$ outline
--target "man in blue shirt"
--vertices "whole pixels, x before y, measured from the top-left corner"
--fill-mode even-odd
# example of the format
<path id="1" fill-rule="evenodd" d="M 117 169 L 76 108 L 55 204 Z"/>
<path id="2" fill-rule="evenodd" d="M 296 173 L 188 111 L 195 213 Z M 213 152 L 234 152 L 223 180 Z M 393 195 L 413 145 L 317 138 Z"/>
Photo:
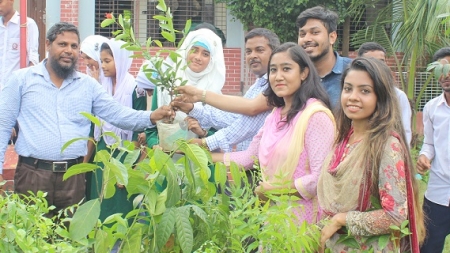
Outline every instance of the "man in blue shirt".
<path id="1" fill-rule="evenodd" d="M 303 47 L 312 60 L 321 79 L 323 85 L 329 96 L 332 106 L 336 107 L 338 104 L 341 92 L 341 87 L 340 83 L 342 74 L 344 70 L 351 61 L 351 59 L 346 57 L 341 57 L 337 52 L 333 51 L 333 46 L 337 39 L 337 34 L 338 14 L 321 6 L 317 6 L 301 12 L 296 21 L 296 24 L 299 29 L 298 44 Z"/>
<path id="2" fill-rule="evenodd" d="M 2 172 L 5 152 L 12 128 L 17 120 L 21 128 L 15 148 L 19 156 L 14 182 L 15 192 L 25 194 L 30 191 L 35 193 L 39 191 L 47 192 L 48 204 L 56 207 L 49 216 L 56 214 L 59 210 L 80 202 L 85 196 L 85 176 L 82 174 L 74 176 L 63 182 L 63 175 L 67 168 L 82 161 L 83 157 L 86 153 L 87 146 L 85 141 L 74 142 L 61 153 L 62 146 L 68 141 L 75 138 L 85 137 L 89 135 L 91 123 L 88 119 L 82 116 L 79 112 L 87 112 L 92 113 L 120 128 L 135 131 L 154 126 L 154 122 L 165 117 L 172 117 L 173 113 L 169 107 L 162 107 L 153 112 L 147 111 L 138 111 L 122 106 L 109 95 L 96 80 L 74 70 L 79 56 L 79 33 L 77 27 L 71 24 L 60 22 L 50 28 L 47 35 L 46 45 L 48 52 L 48 58 L 39 64 L 13 73 L 6 83 L 0 95 L 0 163 L 0 181 L 3 181 Z"/>

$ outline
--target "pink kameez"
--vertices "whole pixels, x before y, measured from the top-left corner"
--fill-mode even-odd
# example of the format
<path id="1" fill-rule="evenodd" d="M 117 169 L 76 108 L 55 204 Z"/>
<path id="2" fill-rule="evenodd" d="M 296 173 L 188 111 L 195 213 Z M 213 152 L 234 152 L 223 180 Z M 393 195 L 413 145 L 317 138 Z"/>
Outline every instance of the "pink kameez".
<path id="1" fill-rule="evenodd" d="M 298 159 L 298 163 L 297 167 L 293 168 L 292 179 L 301 198 L 298 202 L 302 207 L 297 208 L 296 215 L 301 223 L 305 219 L 308 223 L 320 221 L 322 211 L 319 208 L 317 201 L 317 183 L 323 162 L 330 151 L 335 137 L 335 127 L 332 119 L 324 112 L 317 112 L 310 117 L 307 126 L 304 138 L 304 147 Z M 253 139 L 247 150 L 243 151 L 230 153 L 229 159 L 243 166 L 247 169 L 251 169 L 254 162 L 253 158 L 258 157 L 262 170 L 266 170 L 266 174 L 274 174 L 273 168 L 269 169 L 264 165 L 271 164 L 282 164 L 287 158 L 290 143 L 294 134 L 293 130 L 303 110 L 299 112 L 289 124 L 281 121 L 281 108 L 277 108 L 267 117 L 264 125 Z M 307 106 L 318 100 L 310 98 L 307 102 Z"/>

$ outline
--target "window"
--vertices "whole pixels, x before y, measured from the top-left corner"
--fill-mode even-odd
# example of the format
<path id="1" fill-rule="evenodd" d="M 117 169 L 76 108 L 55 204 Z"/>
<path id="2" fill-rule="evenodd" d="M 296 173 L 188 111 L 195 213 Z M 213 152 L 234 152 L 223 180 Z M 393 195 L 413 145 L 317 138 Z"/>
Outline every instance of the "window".
<path id="1" fill-rule="evenodd" d="M 123 1 L 117 0 L 96 0 L 95 13 L 95 34 L 104 36 L 109 38 L 112 37 L 112 32 L 118 29 L 117 25 L 114 25 L 103 28 L 101 27 L 101 23 L 105 18 L 105 13 L 112 13 L 116 16 L 123 13 L 124 10 L 129 10 L 133 13 L 134 5 L 134 1 L 130 0 L 121 0 Z"/>
<path id="2" fill-rule="evenodd" d="M 151 17 L 160 13 L 156 8 L 159 0 L 121 0 L 96 0 L 96 26 L 95 30 L 96 34 L 102 35 L 106 37 L 112 37 L 111 32 L 119 28 L 112 26 L 105 28 L 101 28 L 100 24 L 105 17 L 106 13 L 113 12 L 115 16 L 122 14 L 124 10 L 130 10 L 132 14 L 133 28 L 135 32 L 135 36 L 139 39 L 141 43 L 144 43 L 148 37 L 165 41 L 160 34 L 158 22 Z M 225 33 L 226 29 L 226 14 L 225 5 L 221 4 L 215 4 L 213 0 L 166 0 L 166 5 L 170 8 L 173 15 L 174 28 L 181 31 L 184 27 L 187 20 L 191 18 L 192 26 L 202 22 L 207 22 L 214 25 Z"/>

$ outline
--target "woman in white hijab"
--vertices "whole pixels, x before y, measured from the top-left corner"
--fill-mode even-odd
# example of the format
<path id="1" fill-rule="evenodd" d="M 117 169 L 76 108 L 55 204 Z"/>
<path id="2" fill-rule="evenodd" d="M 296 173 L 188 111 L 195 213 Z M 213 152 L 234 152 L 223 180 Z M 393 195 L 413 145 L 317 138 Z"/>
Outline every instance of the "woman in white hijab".
<path id="1" fill-rule="evenodd" d="M 177 60 L 181 61 L 181 67 L 177 73 L 177 77 L 182 77 L 183 80 L 187 80 L 187 85 L 192 85 L 198 88 L 220 93 L 225 81 L 226 76 L 224 56 L 221 38 L 208 28 L 202 28 L 195 31 L 191 31 L 186 37 L 180 48 L 176 52 L 183 57 Z M 171 101 L 168 91 L 156 86 L 152 101 L 152 110 L 164 105 L 169 105 Z M 153 128 L 146 131 L 147 143 L 149 147 L 158 144 L 157 129 Z M 181 122 L 188 116 L 178 110 L 175 118 L 175 122 Z M 173 64 L 169 57 L 166 61 Z M 188 66 L 185 68 L 182 66 Z"/>
<path id="2" fill-rule="evenodd" d="M 86 65 L 86 73 L 90 76 L 96 79 L 99 83 L 103 83 L 104 77 L 101 67 L 100 52 L 100 48 L 102 44 L 108 41 L 108 38 L 98 35 L 92 35 L 85 38 L 81 44 L 80 48 L 81 52 L 81 56 L 84 60 Z"/>
<path id="3" fill-rule="evenodd" d="M 100 52 L 103 73 L 105 77 L 102 85 L 109 94 L 122 105 L 138 110 L 146 110 L 146 102 L 145 91 L 136 87 L 135 80 L 133 76 L 128 72 L 132 62 L 132 52 L 121 48 L 124 43 L 123 41 L 117 41 L 112 39 L 101 45 Z M 133 209 L 132 201 L 127 198 L 128 193 L 124 187 L 120 185 L 116 185 L 116 191 L 114 197 L 102 200 L 100 219 L 103 220 L 110 215 L 117 213 L 121 213 L 125 215 Z M 97 142 L 97 150 L 108 149 L 108 145 L 115 144 L 115 139 L 111 137 L 102 134 L 106 132 L 113 132 L 123 140 L 134 141 L 137 139 L 137 133 L 127 130 L 123 130 L 103 121 L 102 128 L 96 127 L 94 131 L 94 138 Z M 87 175 L 87 200 L 98 198 L 101 191 L 102 179 L 102 170 L 97 169 L 96 171 Z M 112 155 L 117 156 L 118 152 Z M 125 159 L 124 155 L 121 160 Z"/>

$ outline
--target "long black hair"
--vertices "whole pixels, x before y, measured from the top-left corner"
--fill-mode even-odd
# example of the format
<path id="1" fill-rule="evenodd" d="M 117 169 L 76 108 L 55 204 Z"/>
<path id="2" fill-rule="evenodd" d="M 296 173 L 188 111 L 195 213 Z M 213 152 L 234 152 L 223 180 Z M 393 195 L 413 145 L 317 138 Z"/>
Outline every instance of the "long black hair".
<path id="1" fill-rule="evenodd" d="M 304 108 L 308 99 L 315 98 L 323 102 L 326 107 L 331 108 L 331 106 L 328 95 L 322 85 L 318 74 L 311 60 L 302 47 L 292 42 L 287 42 L 275 49 L 272 53 L 269 61 L 268 74 L 270 77 L 270 65 L 273 55 L 283 52 L 287 52 L 290 55 L 291 59 L 299 65 L 300 71 L 309 70 L 309 74 L 304 81 L 298 80 L 301 84 L 299 89 L 293 94 L 292 106 L 288 112 L 286 121 L 289 122 L 294 118 L 296 114 Z M 269 105 L 276 107 L 281 107 L 285 105 L 284 99 L 277 96 L 269 85 L 264 94 L 267 98 Z"/>

